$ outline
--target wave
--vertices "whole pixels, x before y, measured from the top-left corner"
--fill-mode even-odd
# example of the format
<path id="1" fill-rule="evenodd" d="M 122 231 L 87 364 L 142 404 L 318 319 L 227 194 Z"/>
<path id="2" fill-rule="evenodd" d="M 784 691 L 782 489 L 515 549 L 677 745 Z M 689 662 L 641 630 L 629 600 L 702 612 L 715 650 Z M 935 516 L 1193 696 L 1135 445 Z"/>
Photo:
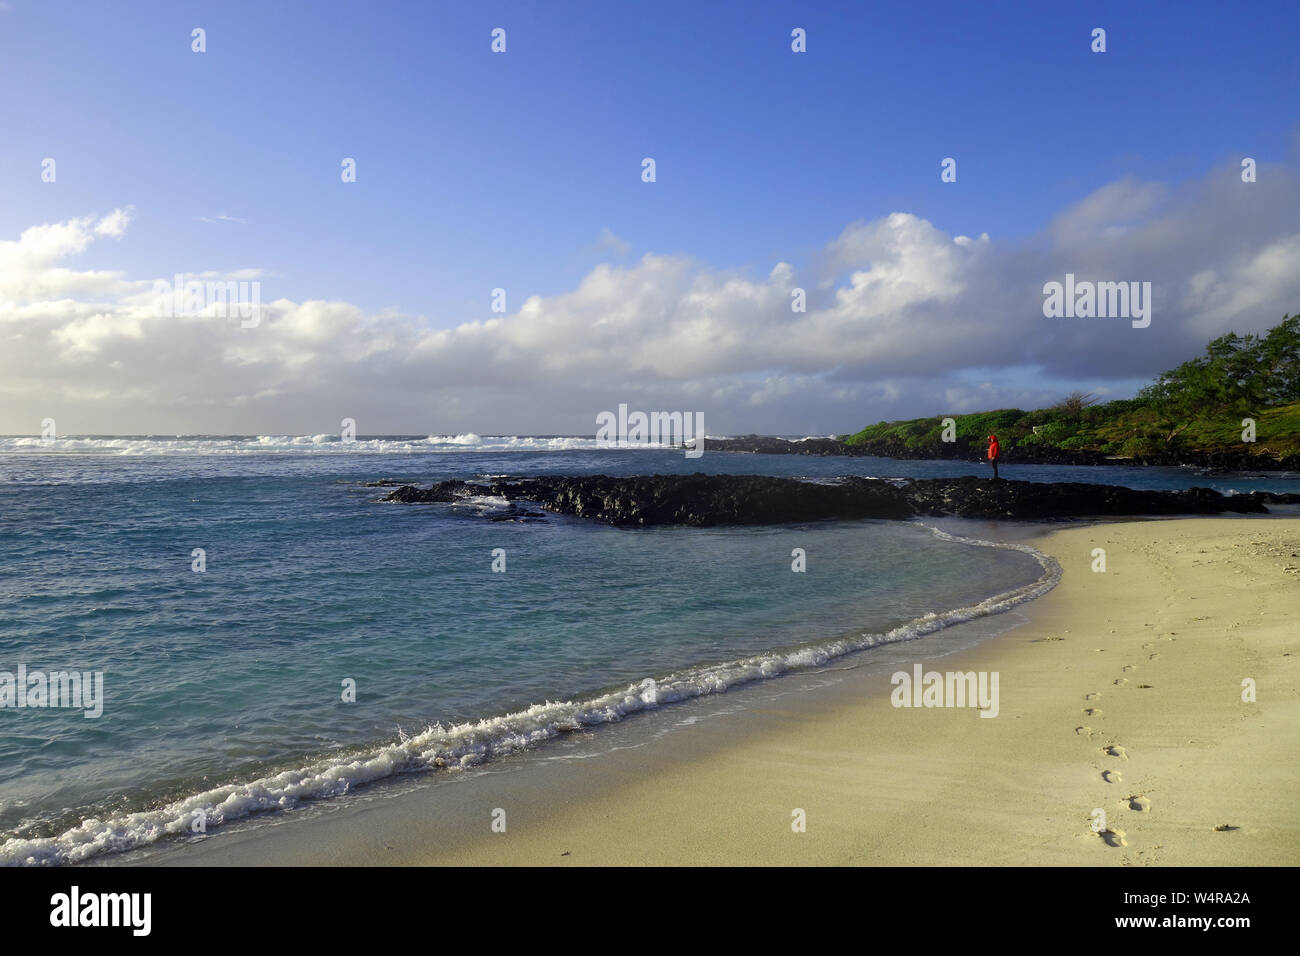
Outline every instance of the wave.
<path id="1" fill-rule="evenodd" d="M 1020 551 L 1035 557 L 1043 573 L 1034 581 L 970 605 L 921 616 L 888 631 L 839 638 L 717 663 L 695 665 L 657 678 L 648 678 L 580 700 L 538 703 L 517 712 L 449 726 L 437 724 L 416 735 L 399 734 L 398 739 L 354 755 L 324 759 L 304 767 L 196 793 L 157 808 L 102 818 L 90 818 L 55 837 L 12 838 L 0 845 L 0 863 L 11 865 L 52 865 L 78 863 L 102 854 L 138 849 L 172 835 L 187 835 L 200 812 L 208 829 L 258 813 L 289 809 L 303 803 L 342 795 L 362 785 L 401 774 L 471 768 L 503 756 L 526 750 L 565 733 L 606 724 L 672 703 L 722 693 L 737 686 L 822 666 L 845 655 L 877 646 L 915 639 L 953 625 L 1003 612 L 1049 592 L 1060 581 L 1061 568 L 1053 558 L 1029 546 L 962 537 L 922 525 L 939 539 L 967 545 Z"/>
<path id="2" fill-rule="evenodd" d="M 48 440 L 35 436 L 0 436 L 0 453 L 43 454 L 99 454 L 121 456 L 202 456 L 292 454 L 396 454 L 442 452 L 527 452 L 605 450 L 660 450 L 672 448 L 670 444 L 631 444 L 621 448 L 597 439 L 575 436 L 482 436 L 472 433 L 453 435 L 405 436 L 382 436 L 344 441 L 336 433 L 301 436 L 280 435 L 238 436 L 72 436 Z"/>

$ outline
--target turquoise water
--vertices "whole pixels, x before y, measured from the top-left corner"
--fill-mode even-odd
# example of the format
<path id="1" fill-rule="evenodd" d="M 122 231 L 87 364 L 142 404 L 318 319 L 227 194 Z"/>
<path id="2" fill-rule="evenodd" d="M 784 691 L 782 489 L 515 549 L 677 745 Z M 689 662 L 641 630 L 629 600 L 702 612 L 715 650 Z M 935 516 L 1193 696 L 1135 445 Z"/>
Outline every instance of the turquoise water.
<path id="1" fill-rule="evenodd" d="M 570 439 L 373 440 L 347 449 L 322 437 L 314 439 L 67 440 L 53 448 L 30 439 L 0 439 L 0 671 L 71 669 L 104 674 L 103 715 L 89 720 L 78 709 L 0 709 L 0 862 L 63 862 L 139 846 L 183 830 L 198 809 L 211 824 L 343 794 L 383 776 L 473 766 L 498 754 L 538 746 L 563 730 L 633 717 L 637 711 L 825 660 L 865 635 L 881 636 L 912 621 L 1027 585 L 1044 573 L 1036 559 L 1020 550 L 975 548 L 937 536 L 916 523 L 861 521 L 774 528 L 621 530 L 556 516 L 525 524 L 485 520 L 498 504 L 407 506 L 380 503 L 368 480 L 398 476 L 420 481 L 502 474 L 703 471 L 803 476 L 978 473 L 976 465 L 714 454 L 692 461 L 675 452 L 594 450 Z M 1178 469 L 1025 469 L 1025 478 L 1162 482 L 1164 488 L 1208 483 Z M 1220 486 L 1287 488 L 1289 479 L 1238 480 Z M 807 573 L 791 573 L 793 548 L 807 551 Z M 505 573 L 492 572 L 494 548 L 505 550 Z M 206 551 L 206 570 L 191 568 L 195 548 Z M 356 702 L 343 701 L 344 681 L 356 681 Z"/>

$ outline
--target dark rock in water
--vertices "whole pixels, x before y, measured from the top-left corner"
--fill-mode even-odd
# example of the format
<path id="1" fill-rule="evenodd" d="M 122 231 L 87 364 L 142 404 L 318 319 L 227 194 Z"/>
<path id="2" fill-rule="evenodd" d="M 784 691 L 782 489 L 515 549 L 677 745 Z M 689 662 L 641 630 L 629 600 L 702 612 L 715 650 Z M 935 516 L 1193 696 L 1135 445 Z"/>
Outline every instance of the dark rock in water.
<path id="1" fill-rule="evenodd" d="M 521 508 L 513 502 L 502 511 L 487 514 L 488 520 L 496 522 L 529 523 L 544 520 L 546 516 L 544 512 L 528 510 Z"/>
<path id="2" fill-rule="evenodd" d="M 1044 519 L 1076 517 L 1238 513 L 1267 513 L 1262 503 L 1248 495 L 1226 496 L 1210 489 L 1196 488 L 1180 491 L 1155 491 L 1092 483 L 1003 481 L 971 477 L 934 479 L 914 479 L 905 487 L 905 493 L 918 514 L 980 518 L 1001 517 L 1024 519 Z"/>
<path id="3" fill-rule="evenodd" d="M 482 515 L 489 520 L 500 522 L 526 522 L 546 519 L 543 512 L 521 508 L 516 500 L 539 500 L 528 494 L 512 493 L 507 495 L 498 490 L 499 483 L 479 484 L 458 480 L 436 483 L 431 489 L 419 489 L 411 485 L 403 485 L 384 497 L 383 501 L 403 503 L 453 503 L 476 497 L 491 496 L 506 497 L 510 503 L 500 510 L 488 510 Z"/>
<path id="4" fill-rule="evenodd" d="M 886 482 L 853 477 L 834 484 L 815 484 L 784 478 L 757 476 L 715 476 L 691 475 L 615 477 L 604 476 L 544 477 L 494 481 L 490 484 L 472 485 L 458 481 L 438 483 L 426 491 L 407 486 L 390 494 L 385 500 L 412 503 L 453 501 L 476 494 L 536 501 L 547 510 L 624 526 L 748 524 L 785 523 L 829 518 L 906 518 L 913 513 L 899 488 Z"/>
<path id="5" fill-rule="evenodd" d="M 421 490 L 412 485 L 403 485 L 380 500 L 403 503 L 423 503 L 433 500 L 426 496 L 430 493 Z"/>
<path id="6" fill-rule="evenodd" d="M 1264 501 L 1300 499 L 1297 495 L 1259 497 L 1268 493 L 1227 496 L 1201 487 L 1182 491 L 1153 491 L 1098 484 L 1003 481 L 974 477 L 910 480 L 902 486 L 884 481 L 850 476 L 828 484 L 775 477 L 695 474 L 617 477 L 603 476 L 548 476 L 473 483 L 457 480 L 438 483 L 426 490 L 404 485 L 382 500 L 406 503 L 454 502 L 470 497 L 488 495 L 535 502 L 548 511 L 624 526 L 684 525 L 691 526 L 773 524 L 832 519 L 882 518 L 901 519 L 924 515 L 1045 520 L 1082 517 L 1238 513 L 1267 513 Z"/>
<path id="7" fill-rule="evenodd" d="M 1242 496 L 1264 503 L 1280 503 L 1291 504 L 1300 503 L 1300 494 L 1292 493 L 1278 493 L 1262 491 L 1255 491 Z"/>
<path id="8" fill-rule="evenodd" d="M 848 456 L 868 454 L 861 452 L 834 438 L 813 438 L 794 440 L 754 435 L 735 438 L 710 438 L 705 441 L 704 452 L 721 451 L 745 453 L 814 455 L 819 456 Z"/>
<path id="9" fill-rule="evenodd" d="M 397 479 L 379 479 L 363 483 L 363 487 L 397 487 L 407 484 L 405 481 Z"/>
<path id="10" fill-rule="evenodd" d="M 381 500 L 408 503 L 454 502 L 472 496 L 489 494 L 484 485 L 477 485 L 458 480 L 436 483 L 431 489 L 422 490 L 410 485 L 404 485 Z"/>
<path id="11" fill-rule="evenodd" d="M 905 518 L 912 510 L 896 485 L 881 481 L 853 477 L 834 484 L 815 484 L 792 479 L 761 476 L 709 476 L 698 474 L 686 476 L 660 476 L 625 478 L 569 479 L 552 488 L 544 504 L 548 509 L 622 525 L 669 525 L 763 524 L 808 521 L 826 518 Z"/>

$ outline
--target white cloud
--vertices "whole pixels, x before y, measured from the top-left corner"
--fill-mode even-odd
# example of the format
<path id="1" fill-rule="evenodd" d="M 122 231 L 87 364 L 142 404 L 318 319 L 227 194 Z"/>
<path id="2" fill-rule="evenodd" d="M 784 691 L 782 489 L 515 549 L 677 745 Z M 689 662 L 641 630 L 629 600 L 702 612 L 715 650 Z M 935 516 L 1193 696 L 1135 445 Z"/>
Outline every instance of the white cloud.
<path id="1" fill-rule="evenodd" d="M 131 218 L 131 210 L 129 208 L 116 210 L 95 224 L 94 231 L 97 236 L 119 238 L 124 234 Z"/>
<path id="2" fill-rule="evenodd" d="M 56 413 L 63 431 L 316 432 L 355 416 L 366 431 L 591 432 L 596 412 L 626 400 L 635 407 L 703 410 L 711 433 L 747 431 L 826 433 L 884 418 L 1051 402 L 1067 382 L 1091 389 L 1124 388 L 1201 350 L 1208 338 L 1229 330 L 1259 331 L 1300 307 L 1300 188 L 1294 168 L 1272 167 L 1247 187 L 1230 165 L 1176 189 L 1126 180 L 1103 187 L 1060 213 L 1042 235 L 1018 244 L 954 235 L 907 212 L 849 225 L 802 270 L 782 261 L 762 275 L 654 253 L 626 265 L 598 264 L 569 293 L 528 299 L 516 314 L 436 329 L 419 316 L 368 313 L 347 302 L 274 300 L 273 282 L 257 270 L 202 278 L 262 280 L 263 319 L 256 328 L 241 328 L 238 318 L 154 315 L 151 279 L 125 279 L 120 273 L 72 270 L 64 262 L 103 238 L 125 239 L 130 210 L 28 228 L 16 241 L 0 241 L 0 430 L 31 433 L 44 415 Z M 1042 317 L 1042 283 L 1068 272 L 1084 277 L 1152 282 L 1157 292 L 1152 326 L 1141 331 L 1115 320 L 1053 320 Z M 791 290 L 807 289 L 807 312 L 791 312 Z"/>

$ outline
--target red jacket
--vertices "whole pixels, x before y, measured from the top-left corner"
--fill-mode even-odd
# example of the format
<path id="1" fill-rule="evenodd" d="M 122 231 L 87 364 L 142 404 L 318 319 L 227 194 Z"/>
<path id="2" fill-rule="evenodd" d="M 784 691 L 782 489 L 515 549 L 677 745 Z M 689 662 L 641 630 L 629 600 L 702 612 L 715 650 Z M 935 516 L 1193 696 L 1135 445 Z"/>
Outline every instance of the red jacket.
<path id="1" fill-rule="evenodd" d="M 988 460 L 994 460 L 999 457 L 1000 447 L 995 435 L 991 437 L 987 453 Z"/>

